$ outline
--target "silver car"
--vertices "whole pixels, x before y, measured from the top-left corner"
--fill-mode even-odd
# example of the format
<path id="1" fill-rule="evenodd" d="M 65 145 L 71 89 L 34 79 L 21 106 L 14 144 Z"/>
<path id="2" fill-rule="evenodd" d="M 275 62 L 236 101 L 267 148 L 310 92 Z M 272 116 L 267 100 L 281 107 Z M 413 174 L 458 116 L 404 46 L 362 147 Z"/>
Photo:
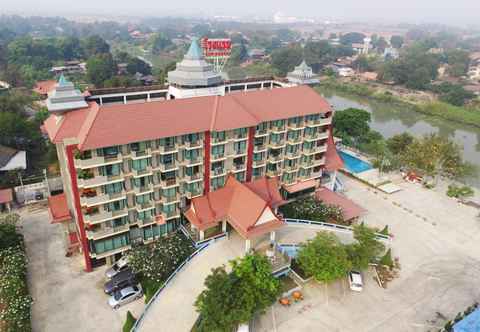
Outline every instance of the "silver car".
<path id="1" fill-rule="evenodd" d="M 105 275 L 108 279 L 110 279 L 120 272 L 125 270 L 128 269 L 128 264 L 127 257 L 122 257 L 109 268 L 106 270 Z"/>
<path id="2" fill-rule="evenodd" d="M 113 309 L 117 309 L 121 306 L 141 298 L 143 297 L 143 292 L 142 288 L 140 284 L 134 286 L 130 286 L 117 291 L 112 295 L 108 301 L 108 303 Z"/>

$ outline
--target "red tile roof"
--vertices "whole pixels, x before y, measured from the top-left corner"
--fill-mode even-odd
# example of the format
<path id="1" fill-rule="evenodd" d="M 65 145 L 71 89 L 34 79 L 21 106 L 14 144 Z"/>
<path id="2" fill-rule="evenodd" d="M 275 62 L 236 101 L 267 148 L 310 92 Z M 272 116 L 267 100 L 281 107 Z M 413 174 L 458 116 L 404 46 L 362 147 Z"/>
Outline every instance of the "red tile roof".
<path id="1" fill-rule="evenodd" d="M 13 198 L 12 189 L 8 188 L 9 189 L 0 189 L 0 204 L 9 203 L 13 201 Z"/>
<path id="2" fill-rule="evenodd" d="M 366 210 L 347 198 L 339 194 L 328 189 L 328 188 L 323 187 L 318 190 L 315 194 L 316 199 L 325 203 L 325 204 L 338 206 L 338 207 L 342 208 L 344 217 L 347 221 L 360 216 L 366 213 Z"/>
<path id="3" fill-rule="evenodd" d="M 262 178 L 249 182 L 244 183 L 248 188 L 259 196 L 272 208 L 276 208 L 283 204 L 287 203 L 281 196 L 279 189 L 280 186 L 278 178 L 275 177 L 271 178 L 263 177 Z"/>
<path id="4" fill-rule="evenodd" d="M 46 95 L 50 92 L 55 89 L 55 86 L 57 82 L 54 80 L 48 80 L 44 81 L 40 81 L 36 82 L 35 86 L 33 89 L 33 91 L 37 93 L 42 95 Z"/>
<path id="5" fill-rule="evenodd" d="M 283 186 L 285 190 L 289 193 L 294 193 L 298 192 L 311 188 L 315 187 L 318 183 L 318 181 L 314 179 L 310 179 L 312 180 L 303 181 L 292 185 L 285 185 Z"/>
<path id="6" fill-rule="evenodd" d="M 70 221 L 72 218 L 68 206 L 65 192 L 61 194 L 48 197 L 48 208 L 51 220 L 51 223 L 60 223 L 66 221 Z"/>
<path id="7" fill-rule="evenodd" d="M 187 219 L 199 230 L 203 230 L 212 227 L 225 219 L 243 238 L 251 238 L 277 229 L 283 226 L 284 222 L 277 217 L 264 199 L 249 188 L 235 179 L 232 175 L 229 175 L 224 187 L 215 191 L 193 199 L 190 207 L 184 214 Z"/>
<path id="8" fill-rule="evenodd" d="M 327 141 L 327 150 L 325 156 L 326 159 L 325 164 L 325 169 L 330 172 L 338 170 L 343 168 L 344 167 L 344 163 L 338 153 L 333 139 L 333 135 L 331 133 Z"/>
<path id="9" fill-rule="evenodd" d="M 62 127 L 78 129 L 79 124 L 69 124 L 69 122 L 81 122 L 81 130 L 62 130 L 60 136 L 49 133 L 55 130 L 46 126 L 49 136 L 61 139 L 68 133 L 78 135 L 81 150 L 126 144 L 136 142 L 212 130 L 218 131 L 246 127 L 252 127 L 262 122 L 289 118 L 302 115 L 331 112 L 331 108 L 327 101 L 312 89 L 306 86 L 229 94 L 225 96 L 212 96 L 161 101 L 136 104 L 107 105 L 96 108 L 90 105 L 90 110 L 85 110 L 89 115 L 68 116 L 72 113 L 83 112 L 79 109 L 65 114 Z"/>

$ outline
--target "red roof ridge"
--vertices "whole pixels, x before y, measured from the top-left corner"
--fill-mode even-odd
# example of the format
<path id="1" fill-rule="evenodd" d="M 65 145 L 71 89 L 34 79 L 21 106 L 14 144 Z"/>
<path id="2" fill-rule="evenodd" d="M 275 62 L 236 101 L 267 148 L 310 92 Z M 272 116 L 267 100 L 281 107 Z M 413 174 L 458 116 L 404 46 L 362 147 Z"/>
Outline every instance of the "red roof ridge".
<path id="1" fill-rule="evenodd" d="M 260 119 L 253 113 L 241 102 L 236 98 L 235 99 L 235 94 L 231 94 L 233 95 L 229 95 L 232 99 L 235 102 L 244 110 L 251 116 L 256 120 L 259 122 L 262 122 L 261 119 Z"/>
<path id="2" fill-rule="evenodd" d="M 98 104 L 94 102 L 90 102 L 89 105 L 90 110 L 89 113 L 86 118 L 84 123 L 80 129 L 79 134 L 80 150 L 84 143 L 87 139 L 91 129 L 93 125 L 97 118 L 97 116 L 100 110 L 100 108 Z"/>
<path id="3" fill-rule="evenodd" d="M 215 96 L 214 101 L 213 108 L 213 112 L 210 123 L 210 131 L 213 131 L 214 129 L 214 125 L 216 121 L 218 111 L 219 101 L 219 96 Z"/>

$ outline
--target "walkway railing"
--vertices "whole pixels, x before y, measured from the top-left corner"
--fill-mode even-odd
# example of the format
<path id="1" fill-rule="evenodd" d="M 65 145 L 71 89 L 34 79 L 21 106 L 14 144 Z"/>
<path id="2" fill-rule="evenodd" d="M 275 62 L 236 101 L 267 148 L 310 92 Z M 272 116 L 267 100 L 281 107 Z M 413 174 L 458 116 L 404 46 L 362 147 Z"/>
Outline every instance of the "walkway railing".
<path id="1" fill-rule="evenodd" d="M 285 218 L 284 220 L 287 224 L 292 225 L 314 226 L 328 230 L 349 232 L 353 232 L 353 227 L 335 224 L 309 220 Z M 380 233 L 376 233 L 377 239 L 385 241 L 391 241 L 391 236 Z"/>
<path id="2" fill-rule="evenodd" d="M 198 241 L 194 239 L 188 229 L 186 229 L 184 225 L 180 225 L 179 229 L 180 229 L 183 234 L 192 241 L 195 247 L 198 248 L 204 244 L 211 241 L 212 240 L 214 240 L 222 238 L 226 236 L 228 236 L 228 232 L 223 232 L 216 235 L 203 240 L 200 240 Z"/>
<path id="3" fill-rule="evenodd" d="M 144 310 L 135 323 L 130 331 L 133 332 L 139 331 L 140 326 L 141 327 L 144 318 L 148 312 L 151 306 L 161 294 L 162 292 L 177 275 L 192 259 L 208 247 L 213 243 L 222 238 L 227 236 L 223 233 L 222 236 L 218 236 L 212 239 L 210 239 L 206 242 L 199 246 L 197 250 L 193 253 L 179 265 L 175 271 L 170 275 L 164 283 L 155 293 L 150 300 L 145 306 Z"/>

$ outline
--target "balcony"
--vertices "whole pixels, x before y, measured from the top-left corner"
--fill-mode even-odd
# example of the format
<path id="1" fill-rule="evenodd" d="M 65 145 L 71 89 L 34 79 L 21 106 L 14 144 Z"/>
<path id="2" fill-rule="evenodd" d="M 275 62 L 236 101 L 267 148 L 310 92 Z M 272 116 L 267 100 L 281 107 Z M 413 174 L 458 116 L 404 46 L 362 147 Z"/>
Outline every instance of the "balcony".
<path id="1" fill-rule="evenodd" d="M 140 203 L 136 203 L 135 207 L 138 212 L 141 212 L 155 208 L 154 207 L 154 205 L 152 201 L 147 201 L 149 202 Z"/>
<path id="2" fill-rule="evenodd" d="M 96 223 L 102 222 L 113 219 L 121 217 L 128 216 L 128 212 L 125 208 L 121 210 L 113 211 L 114 212 L 105 211 L 89 214 L 84 214 L 85 223 L 95 224 Z"/>
<path id="3" fill-rule="evenodd" d="M 280 155 L 271 155 L 268 157 L 268 161 L 272 163 L 277 163 L 283 161 L 283 157 L 280 153 Z"/>
<path id="4" fill-rule="evenodd" d="M 290 166 L 285 165 L 283 169 L 285 173 L 286 172 L 290 173 L 294 172 L 297 172 L 299 167 L 299 165 L 297 164 L 293 165 L 288 165 Z"/>
<path id="5" fill-rule="evenodd" d="M 80 201 L 82 206 L 87 206 L 87 207 L 105 203 L 126 198 L 126 192 L 122 191 L 118 193 L 107 194 L 103 194 L 87 197 L 89 196 L 86 196 L 80 197 Z"/>
<path id="6" fill-rule="evenodd" d="M 271 127 L 271 131 L 272 133 L 276 133 L 277 134 L 286 132 L 286 126 L 284 125 L 282 126 L 273 126 Z"/>
<path id="7" fill-rule="evenodd" d="M 152 192 L 154 191 L 153 186 L 150 184 L 146 184 L 145 186 L 137 187 L 133 187 L 132 189 L 136 195 L 140 195 Z"/>
<path id="8" fill-rule="evenodd" d="M 201 165 L 203 162 L 203 158 L 197 157 L 198 158 L 190 159 L 184 159 L 181 163 L 182 165 L 187 166 L 192 166 Z"/>
<path id="9" fill-rule="evenodd" d="M 309 121 L 307 121 L 306 126 L 311 127 L 317 127 L 326 125 L 330 125 L 332 122 L 332 117 L 327 117 L 329 118 L 321 118 L 317 120 Z"/>
<path id="10" fill-rule="evenodd" d="M 237 149 L 232 152 L 231 156 L 242 156 L 247 154 L 247 153 L 246 149 Z"/>
<path id="11" fill-rule="evenodd" d="M 168 179 L 163 179 L 157 184 L 163 188 L 165 188 L 174 187 L 179 185 L 177 179 L 175 178 L 170 178 Z"/>
<path id="12" fill-rule="evenodd" d="M 235 173 L 239 172 L 247 170 L 246 169 L 246 165 L 244 164 L 233 164 L 233 170 L 231 170 Z"/>
<path id="13" fill-rule="evenodd" d="M 246 134 L 232 134 L 231 140 L 234 141 L 238 141 L 236 142 L 246 140 L 248 139 L 248 135 Z"/>
<path id="14" fill-rule="evenodd" d="M 137 219 L 139 226 L 145 226 L 150 225 L 156 222 L 154 217 L 146 217 L 143 219 Z"/>
<path id="15" fill-rule="evenodd" d="M 183 145 L 184 148 L 189 150 L 193 149 L 197 149 L 202 147 L 203 143 L 201 140 L 197 140 L 197 141 L 190 142 L 188 141 L 184 142 Z"/>
<path id="16" fill-rule="evenodd" d="M 124 232 L 129 230 L 129 225 L 127 222 L 127 224 L 115 227 L 108 227 L 100 228 L 97 230 L 87 230 L 87 237 L 91 239 L 97 239 L 110 236 L 119 233 Z"/>
<path id="17" fill-rule="evenodd" d="M 273 142 L 269 142 L 269 146 L 275 148 L 281 148 L 286 146 L 286 144 L 284 140 L 278 140 L 280 141 Z"/>
<path id="18" fill-rule="evenodd" d="M 211 156 L 211 161 L 215 161 L 222 160 L 226 159 L 226 155 L 224 151 L 223 153 L 213 154 Z"/>
<path id="19" fill-rule="evenodd" d="M 152 152 L 150 148 L 149 148 L 142 151 L 131 151 L 131 158 L 134 159 L 140 159 L 150 157 L 152 156 Z"/>
<path id="20" fill-rule="evenodd" d="M 85 169 L 95 167 L 111 164 L 119 163 L 123 161 L 123 156 L 119 154 L 116 154 L 118 155 L 105 157 L 103 156 L 98 156 L 87 159 L 74 159 L 74 162 L 75 168 Z"/>
<path id="21" fill-rule="evenodd" d="M 178 167 L 177 163 L 173 162 L 174 163 L 160 163 L 158 166 L 161 172 L 164 172 L 172 170 L 178 169 Z"/>
<path id="22" fill-rule="evenodd" d="M 132 169 L 131 172 L 133 176 L 133 177 L 137 178 L 145 176 L 148 176 L 153 174 L 152 168 L 153 167 L 149 166 L 144 169 L 140 170 L 138 170 Z"/>
<path id="23" fill-rule="evenodd" d="M 267 145 L 265 144 L 261 144 L 263 145 L 254 145 L 254 153 L 263 152 L 267 150 Z"/>
<path id="24" fill-rule="evenodd" d="M 169 154 L 178 152 L 178 148 L 174 145 L 172 146 L 168 146 L 162 145 L 158 147 L 158 152 L 161 154 Z"/>
<path id="25" fill-rule="evenodd" d="M 300 135 L 297 136 L 299 137 L 288 137 L 287 135 L 287 142 L 290 144 L 298 144 L 302 142 L 302 136 Z"/>
<path id="26" fill-rule="evenodd" d="M 263 166 L 265 166 L 266 162 L 266 160 L 264 159 L 260 160 L 253 160 L 252 165 L 255 168 Z"/>
<path id="27" fill-rule="evenodd" d="M 319 166 L 325 164 L 325 157 L 323 157 L 319 159 L 314 159 L 313 161 L 313 165 L 315 166 Z"/>
<path id="28" fill-rule="evenodd" d="M 288 159 L 296 159 L 300 157 L 301 155 L 301 151 L 299 150 L 291 152 L 285 152 L 285 158 Z"/>
<path id="29" fill-rule="evenodd" d="M 199 181 L 203 179 L 203 174 L 200 172 L 198 172 L 190 175 L 186 174 L 185 173 L 184 180 L 187 182 L 192 183 L 190 182 L 195 182 Z"/>
<path id="30" fill-rule="evenodd" d="M 272 170 L 268 170 L 267 168 L 266 174 L 267 176 L 272 177 L 276 177 L 281 175 L 281 171 L 280 169 Z"/>
<path id="31" fill-rule="evenodd" d="M 194 188 L 196 189 L 186 189 L 185 192 L 185 196 L 189 199 L 203 195 L 203 189 L 199 188 Z"/>
<path id="32" fill-rule="evenodd" d="M 227 143 L 227 137 L 221 138 L 213 138 L 212 136 L 211 141 L 211 145 L 223 144 Z"/>
<path id="33" fill-rule="evenodd" d="M 304 168 L 304 169 L 313 167 L 315 166 L 314 164 L 314 160 L 312 159 L 310 160 L 306 160 L 305 162 L 305 160 L 300 163 L 300 167 Z"/>
<path id="34" fill-rule="evenodd" d="M 226 171 L 225 168 L 221 167 L 213 169 L 212 169 L 211 173 L 211 177 L 216 177 L 226 175 Z"/>
<path id="35" fill-rule="evenodd" d="M 173 196 L 168 196 L 162 195 L 160 198 L 160 202 L 165 205 L 166 204 L 170 204 L 174 203 L 179 202 L 180 198 L 180 194 L 179 196 L 178 194 Z"/>
<path id="36" fill-rule="evenodd" d="M 328 130 L 318 133 L 317 138 L 317 139 L 322 140 L 327 139 L 329 136 L 329 131 Z"/>
<path id="37" fill-rule="evenodd" d="M 161 213 L 163 217 L 167 220 L 175 218 L 179 218 L 180 216 L 180 210 L 176 208 L 172 211 L 167 211 L 169 212 L 162 211 Z"/>
<path id="38" fill-rule="evenodd" d="M 296 123 L 290 123 L 286 126 L 288 126 L 288 129 L 295 130 L 300 130 L 305 128 L 305 126 L 303 122 L 300 122 Z"/>
<path id="39" fill-rule="evenodd" d="M 255 135 L 255 137 L 263 137 L 269 135 L 269 134 L 267 129 L 264 129 L 260 130 L 256 130 Z"/>
<path id="40" fill-rule="evenodd" d="M 124 176 L 121 172 L 119 175 L 101 176 L 95 176 L 91 178 L 78 178 L 77 183 L 78 187 L 85 188 L 89 188 L 115 182 L 123 181 L 124 177 Z"/>

